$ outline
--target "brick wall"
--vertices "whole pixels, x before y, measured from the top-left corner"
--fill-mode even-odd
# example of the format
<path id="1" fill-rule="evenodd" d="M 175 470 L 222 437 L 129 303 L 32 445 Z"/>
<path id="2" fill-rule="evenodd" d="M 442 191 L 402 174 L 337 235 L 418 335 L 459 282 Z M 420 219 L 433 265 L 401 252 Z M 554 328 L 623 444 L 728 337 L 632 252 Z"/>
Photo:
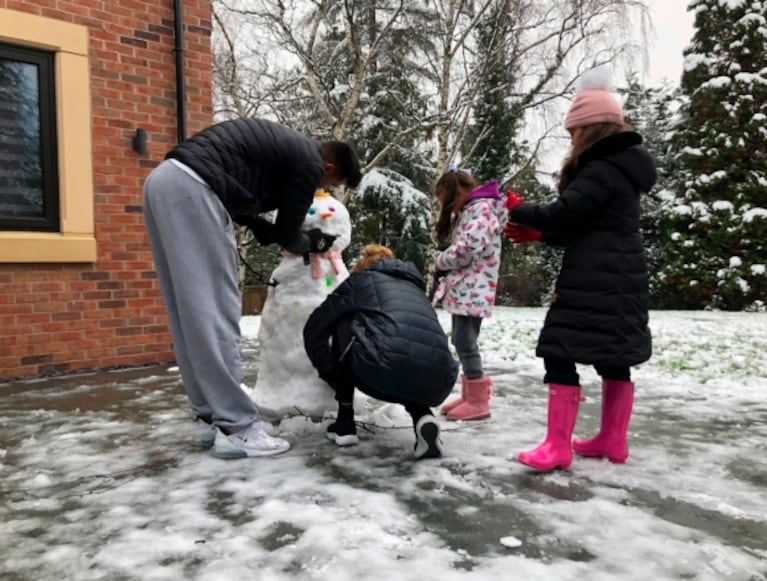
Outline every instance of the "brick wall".
<path id="1" fill-rule="evenodd" d="M 87 26 L 89 33 L 92 114 L 95 230 L 98 247 L 98 261 L 94 264 L 0 264 L 0 380 L 94 369 L 172 361 L 171 339 L 144 229 L 141 200 L 143 179 L 177 141 L 173 0 L 0 0 L 0 7 Z M 210 0 L 183 0 L 187 135 L 196 132 L 212 122 L 210 79 L 211 64 L 210 43 L 211 17 Z M 136 154 L 130 146 L 137 127 L 148 131 L 148 155 Z"/>

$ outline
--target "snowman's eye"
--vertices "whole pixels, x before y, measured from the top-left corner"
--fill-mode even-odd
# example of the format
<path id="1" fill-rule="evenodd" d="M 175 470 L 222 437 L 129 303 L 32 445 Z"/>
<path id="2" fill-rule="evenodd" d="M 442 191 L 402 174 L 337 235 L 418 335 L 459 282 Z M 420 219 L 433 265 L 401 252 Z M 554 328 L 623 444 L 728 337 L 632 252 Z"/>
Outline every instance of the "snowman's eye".
<path id="1" fill-rule="evenodd" d="M 329 207 L 329 211 L 331 212 L 335 212 L 336 211 L 335 207 L 331 207 L 333 206 Z"/>
<path id="2" fill-rule="evenodd" d="M 308 210 L 308 214 L 311 215 L 315 214 L 318 211 L 313 207 L 312 207 Z"/>

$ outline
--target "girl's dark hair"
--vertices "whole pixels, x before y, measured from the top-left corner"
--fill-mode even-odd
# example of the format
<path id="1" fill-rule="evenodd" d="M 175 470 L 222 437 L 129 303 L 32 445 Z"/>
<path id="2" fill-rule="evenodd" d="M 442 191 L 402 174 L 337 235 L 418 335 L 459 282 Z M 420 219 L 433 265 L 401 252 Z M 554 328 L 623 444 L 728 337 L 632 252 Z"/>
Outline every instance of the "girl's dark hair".
<path id="1" fill-rule="evenodd" d="M 433 197 L 440 203 L 440 209 L 435 228 L 438 242 L 444 243 L 449 241 L 453 230 L 455 216 L 459 213 L 468 195 L 477 185 L 476 181 L 470 173 L 462 170 L 445 172 L 436 183 L 433 192 Z"/>
<path id="2" fill-rule="evenodd" d="M 575 176 L 580 168 L 578 163 L 581 156 L 596 143 L 601 140 L 612 135 L 633 130 L 632 126 L 626 123 L 620 124 L 601 122 L 581 127 L 577 139 L 573 142 L 570 153 L 563 163 L 559 178 L 558 187 L 559 193 L 563 192 L 570 183 L 574 180 Z"/>

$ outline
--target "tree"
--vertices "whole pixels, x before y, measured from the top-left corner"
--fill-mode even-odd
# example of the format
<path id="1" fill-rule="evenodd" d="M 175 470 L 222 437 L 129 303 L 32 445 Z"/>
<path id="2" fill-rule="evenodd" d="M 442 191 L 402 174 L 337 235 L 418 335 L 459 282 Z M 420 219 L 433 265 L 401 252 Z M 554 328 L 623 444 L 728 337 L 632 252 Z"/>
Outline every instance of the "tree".
<path id="1" fill-rule="evenodd" d="M 331 138 L 352 141 L 364 155 L 366 173 L 377 167 L 387 167 L 411 181 L 416 188 L 428 192 L 445 165 L 464 156 L 482 162 L 485 171 L 499 172 L 497 177 L 508 179 L 531 166 L 546 130 L 528 150 L 512 138 L 522 119 L 534 111 L 542 111 L 567 94 L 580 70 L 632 52 L 631 35 L 626 34 L 631 16 L 645 18 L 647 0 L 301 0 L 213 0 L 217 16 L 213 47 L 228 90 L 221 109 L 226 115 L 255 114 L 272 117 L 318 139 Z M 528 158 L 508 156 L 525 150 Z M 353 212 L 356 202 L 343 198 Z"/>
<path id="2" fill-rule="evenodd" d="M 695 34 L 691 45 L 685 52 L 685 67 L 681 88 L 685 98 L 681 123 L 672 142 L 677 169 L 673 178 L 673 195 L 666 206 L 663 227 L 666 241 L 661 279 L 669 297 L 676 297 L 676 307 L 697 308 L 711 307 L 735 310 L 763 306 L 767 292 L 767 140 L 767 36 L 764 32 L 767 0 L 750 0 L 746 2 L 722 2 L 718 0 L 692 0 L 688 9 L 695 12 Z"/>
<path id="3" fill-rule="evenodd" d="M 502 249 L 500 275 L 498 286 L 498 303 L 522 306 L 539 306 L 549 303 L 561 262 L 562 251 L 560 247 L 539 243 L 515 244 L 504 239 Z M 511 189 L 523 193 L 526 201 L 544 203 L 553 199 L 556 195 L 555 187 L 540 182 L 534 163 L 518 173 L 510 185 Z"/>
<path id="4" fill-rule="evenodd" d="M 376 148 L 365 149 L 368 170 L 389 160 L 398 151 L 410 160 L 420 149 L 429 155 L 432 170 L 438 171 L 464 151 L 476 150 L 475 143 L 464 143 L 470 126 L 475 140 L 486 136 L 488 128 L 476 123 L 474 113 L 487 78 L 499 71 L 499 61 L 518 73 L 500 81 L 497 88 L 517 117 L 568 94 L 576 75 L 587 66 L 609 61 L 636 48 L 626 33 L 630 16 L 645 17 L 647 0 L 418 0 L 312 0 L 216 0 L 219 26 L 235 20 L 257 43 L 228 44 L 228 50 L 250 63 L 253 72 L 247 81 L 261 88 L 242 92 L 259 98 L 268 95 L 271 102 L 259 101 L 257 108 L 314 136 L 347 139 L 358 135 Z M 483 23 L 495 52 L 489 56 L 481 51 L 475 33 Z M 214 47 L 227 49 L 227 43 L 216 40 L 226 32 L 216 30 Z M 267 46 L 271 59 L 259 59 L 252 55 L 263 55 Z M 379 132 L 374 141 L 368 134 Z"/>
<path id="5" fill-rule="evenodd" d="M 663 272 L 664 250 L 665 241 L 661 226 L 664 207 L 664 202 L 668 197 L 672 179 L 676 171 L 676 160 L 670 152 L 670 142 L 673 128 L 678 121 L 676 115 L 681 105 L 678 89 L 667 85 L 659 87 L 645 87 L 640 84 L 635 74 L 629 74 L 627 87 L 618 90 L 624 97 L 624 111 L 626 120 L 643 136 L 643 143 L 656 161 L 658 180 L 650 192 L 643 193 L 641 197 L 642 214 L 641 219 L 641 229 L 645 247 L 647 252 L 650 280 L 651 306 L 662 308 L 674 300 L 673 296 L 668 297 L 665 288 L 658 279 L 658 274 Z"/>
<path id="6" fill-rule="evenodd" d="M 390 170 L 382 168 L 372 170 L 364 177 L 357 194 L 348 206 L 354 227 L 352 231 L 352 242 L 345 253 L 350 261 L 357 256 L 363 245 L 370 243 L 382 244 L 392 249 L 398 258 L 411 261 L 420 269 L 423 269 L 426 253 L 430 240 L 429 234 L 431 226 L 430 219 L 432 208 L 430 198 L 405 177 Z"/>
<path id="7" fill-rule="evenodd" d="M 509 3 L 505 2 L 493 8 L 487 16 L 479 23 L 476 33 L 479 58 L 488 62 L 487 75 L 482 79 L 472 122 L 467 130 L 467 139 L 462 151 L 463 165 L 471 168 L 475 175 L 482 179 L 495 178 L 501 180 L 511 168 L 512 150 L 516 140 L 521 115 L 509 98 L 508 89 L 512 85 L 515 74 L 515 63 L 509 61 L 507 55 L 516 52 L 508 49 L 509 33 L 513 25 L 511 12 L 508 8 Z"/>

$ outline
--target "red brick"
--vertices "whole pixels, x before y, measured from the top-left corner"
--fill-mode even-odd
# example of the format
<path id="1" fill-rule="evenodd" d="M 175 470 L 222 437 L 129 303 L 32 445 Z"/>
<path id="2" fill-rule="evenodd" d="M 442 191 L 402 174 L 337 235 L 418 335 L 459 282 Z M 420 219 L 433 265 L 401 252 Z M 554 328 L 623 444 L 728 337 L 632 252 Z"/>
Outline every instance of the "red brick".
<path id="1" fill-rule="evenodd" d="M 167 320 L 147 242 L 142 213 L 142 187 L 147 175 L 176 141 L 175 63 L 172 4 L 164 0 L 123 0 L 105 3 L 101 0 L 0 0 L 0 7 L 75 23 L 88 28 L 91 78 L 94 204 L 98 258 L 96 264 L 0 264 L 0 379 L 58 374 L 83 369 L 173 360 Z M 212 60 L 210 53 L 211 8 L 209 0 L 184 0 L 187 72 L 187 132 L 194 133 L 212 122 L 210 73 Z M 131 151 L 130 138 L 138 126 L 150 132 L 149 154 L 141 156 Z"/>

